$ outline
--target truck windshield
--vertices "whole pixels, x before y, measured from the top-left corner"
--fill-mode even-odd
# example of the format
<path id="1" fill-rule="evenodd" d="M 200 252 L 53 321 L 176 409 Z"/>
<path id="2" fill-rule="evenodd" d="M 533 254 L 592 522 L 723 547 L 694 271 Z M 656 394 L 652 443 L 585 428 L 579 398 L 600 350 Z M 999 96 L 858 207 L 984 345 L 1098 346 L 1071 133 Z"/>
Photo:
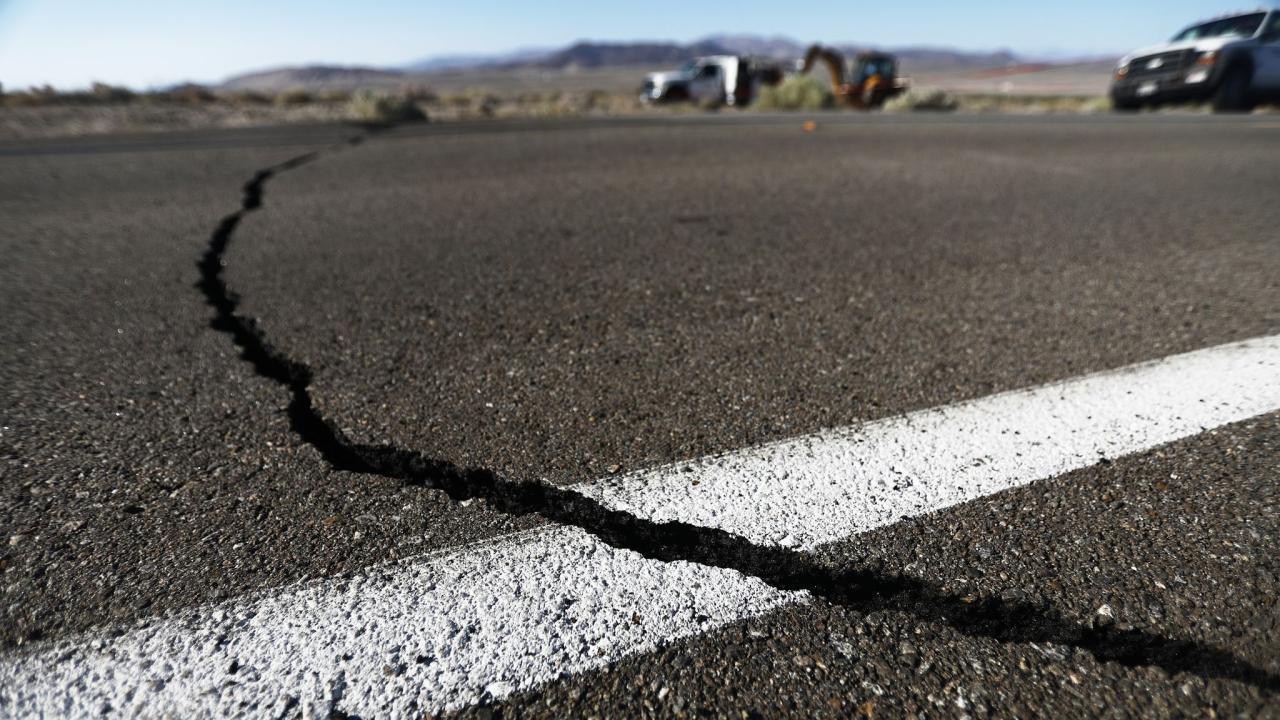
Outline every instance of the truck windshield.
<path id="1" fill-rule="evenodd" d="M 1256 33 L 1266 15 L 1264 12 L 1221 19 L 1197 25 L 1185 29 L 1173 38 L 1172 42 L 1224 37 L 1251 37 Z"/>

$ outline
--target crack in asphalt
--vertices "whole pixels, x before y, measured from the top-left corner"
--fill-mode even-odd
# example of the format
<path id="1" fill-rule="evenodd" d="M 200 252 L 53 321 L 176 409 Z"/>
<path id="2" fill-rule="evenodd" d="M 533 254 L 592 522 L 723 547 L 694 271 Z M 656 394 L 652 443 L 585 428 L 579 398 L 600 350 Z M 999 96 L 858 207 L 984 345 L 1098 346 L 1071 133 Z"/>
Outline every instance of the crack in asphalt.
<path id="1" fill-rule="evenodd" d="M 1184 673 L 1245 683 L 1269 693 L 1280 691 L 1280 677 L 1228 652 L 1190 640 L 1172 639 L 1138 629 L 1122 629 L 1113 625 L 1083 625 L 1054 610 L 1025 602 L 957 595 L 921 579 L 864 569 L 838 570 L 823 565 L 807 553 L 779 547 L 760 546 L 730 532 L 678 522 L 657 523 L 611 509 L 575 491 L 537 482 L 508 480 L 485 468 L 467 468 L 391 445 L 354 443 L 315 407 L 308 389 L 314 377 L 310 367 L 272 345 L 254 318 L 238 315 L 239 297 L 228 288 L 223 277 L 224 258 L 235 231 L 246 216 L 262 207 L 265 184 L 276 176 L 319 159 L 324 151 L 315 151 L 258 171 L 243 187 L 242 208 L 224 218 L 216 228 L 198 265 L 201 278 L 197 285 L 216 314 L 210 326 L 229 335 L 256 372 L 284 386 L 292 396 L 287 409 L 293 431 L 335 470 L 379 476 L 442 491 L 455 502 L 479 499 L 498 512 L 518 517 L 533 515 L 555 523 L 579 528 L 614 548 L 636 552 L 646 558 L 664 562 L 682 561 L 737 571 L 784 591 L 805 591 L 823 600 L 864 613 L 891 611 L 950 626 L 963 635 L 1009 643 L 1054 643 L 1087 651 L 1101 662 L 1114 662 L 1127 667 L 1157 667 L 1171 674 Z M 369 133 L 349 139 L 346 145 L 358 145 Z"/>

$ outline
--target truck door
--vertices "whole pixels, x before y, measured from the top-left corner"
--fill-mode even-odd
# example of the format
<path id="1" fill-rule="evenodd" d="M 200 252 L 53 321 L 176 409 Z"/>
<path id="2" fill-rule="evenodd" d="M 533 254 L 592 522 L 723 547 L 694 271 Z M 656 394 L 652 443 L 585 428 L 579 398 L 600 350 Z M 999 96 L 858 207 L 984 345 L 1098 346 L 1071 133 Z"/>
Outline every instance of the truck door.
<path id="1" fill-rule="evenodd" d="M 1280 91 L 1280 11 L 1273 11 L 1270 15 L 1265 24 L 1259 39 L 1260 44 L 1255 55 L 1255 85 L 1270 91 Z"/>
<path id="2" fill-rule="evenodd" d="M 694 76 L 690 82 L 690 98 L 695 102 L 715 101 L 724 99 L 724 80 L 720 66 L 713 63 L 707 63 L 698 67 L 695 71 Z"/>

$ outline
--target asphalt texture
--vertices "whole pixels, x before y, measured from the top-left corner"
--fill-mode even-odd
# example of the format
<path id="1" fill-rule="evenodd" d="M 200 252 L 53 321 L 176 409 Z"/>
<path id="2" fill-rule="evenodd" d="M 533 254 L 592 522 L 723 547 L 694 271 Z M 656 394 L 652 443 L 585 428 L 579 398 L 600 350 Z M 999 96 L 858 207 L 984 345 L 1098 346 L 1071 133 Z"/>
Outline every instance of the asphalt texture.
<path id="1" fill-rule="evenodd" d="M 243 217 L 225 254 L 224 281 L 275 348 L 310 367 L 314 407 L 354 442 L 393 445 L 466 468 L 563 485 L 1280 331 L 1279 125 L 1264 117 L 1006 118 L 825 116 L 807 133 L 798 117 L 432 126 L 385 131 L 351 147 L 361 128 L 326 127 L 0 145 L 0 212 L 5 217 L 0 292 L 8 321 L 3 363 L 2 643 L 9 647 L 466 543 L 542 523 L 379 476 L 337 470 L 291 428 L 288 391 L 243 360 L 200 289 L 199 259 L 257 171 L 319 148 L 320 159 L 276 174 L 263 184 L 262 208 Z M 1273 415 L 878 531 L 820 551 L 823 564 L 920 578 L 962 595 L 1026 603 L 1083 625 L 1105 621 L 1228 654 L 1280 675 L 1279 418 Z M 1006 642 L 945 621 L 949 610 L 872 611 L 817 600 L 472 713 L 519 716 L 925 714 L 941 716 L 1280 714 L 1274 691 L 1206 670 L 1106 663 L 1060 644 Z"/>

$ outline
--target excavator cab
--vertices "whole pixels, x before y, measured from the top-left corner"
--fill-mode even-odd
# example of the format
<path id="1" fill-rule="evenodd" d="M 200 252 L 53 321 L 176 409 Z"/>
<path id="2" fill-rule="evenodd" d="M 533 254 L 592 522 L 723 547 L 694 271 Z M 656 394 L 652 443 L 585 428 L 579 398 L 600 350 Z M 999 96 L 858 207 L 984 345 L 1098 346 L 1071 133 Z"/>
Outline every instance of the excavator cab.
<path id="1" fill-rule="evenodd" d="M 855 60 L 851 76 L 851 91 L 860 96 L 862 105 L 873 108 L 881 106 L 890 95 L 897 82 L 897 64 L 894 57 L 883 53 L 860 53 Z"/>
<path id="2" fill-rule="evenodd" d="M 892 85 L 896 79 L 897 73 L 896 60 L 891 56 L 880 53 L 863 53 L 857 57 L 852 76 L 854 84 L 864 84 L 875 79 L 879 82 L 888 85 Z"/>

